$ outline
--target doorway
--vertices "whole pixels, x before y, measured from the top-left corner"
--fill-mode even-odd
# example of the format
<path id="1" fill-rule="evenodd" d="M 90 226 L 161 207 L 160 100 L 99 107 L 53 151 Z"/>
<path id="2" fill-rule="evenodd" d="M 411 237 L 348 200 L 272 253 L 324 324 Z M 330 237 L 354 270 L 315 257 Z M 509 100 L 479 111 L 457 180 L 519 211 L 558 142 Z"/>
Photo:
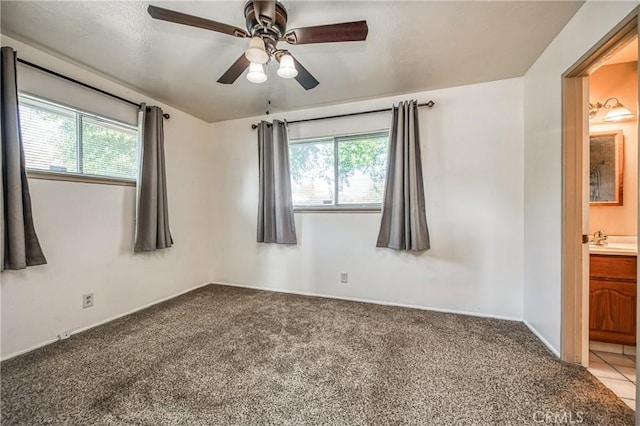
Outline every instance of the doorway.
<path id="1" fill-rule="evenodd" d="M 613 55 L 607 58 L 600 67 L 589 75 L 589 137 L 585 149 L 589 154 L 589 161 L 586 165 L 589 176 L 589 213 L 588 217 L 589 253 L 589 280 L 587 285 L 589 294 L 589 371 L 628 405 L 635 410 L 636 356 L 637 247 L 638 203 L 638 126 L 637 117 L 638 91 L 638 36 L 625 43 L 621 43 Z"/>
<path id="2" fill-rule="evenodd" d="M 638 278 L 637 242 L 638 216 L 637 203 L 638 187 L 637 166 L 639 157 L 637 148 L 638 132 L 638 82 L 637 69 L 638 47 L 638 10 L 621 23 L 563 75 L 563 233 L 562 342 L 561 355 L 563 360 L 589 366 L 590 358 L 601 369 L 609 367 L 623 379 L 633 378 L 632 386 L 626 389 L 627 404 L 635 407 L 635 358 L 634 348 L 637 339 L 638 295 L 636 289 Z M 623 70 L 633 71 L 633 97 L 629 99 L 628 87 L 624 96 L 619 95 L 619 79 L 607 85 L 605 79 Z M 599 356 L 601 348 L 617 352 L 619 343 L 619 356 L 627 360 L 624 366 L 609 365 L 607 361 L 614 361 L 616 356 Z M 624 258 L 626 269 L 624 276 L 611 275 L 611 265 Z M 635 247 L 635 253 L 611 253 L 614 247 L 626 243 Z M 620 115 L 617 122 L 614 111 L 618 114 L 630 109 L 633 117 Z M 622 223 L 620 214 L 623 210 L 630 218 Z M 635 245 L 630 240 L 617 239 L 622 236 L 635 237 Z M 625 163 L 625 135 L 629 144 Z M 629 164 L 625 186 L 624 164 Z M 625 97 L 628 105 L 625 109 L 619 97 Z M 590 338 L 595 341 L 592 345 L 598 353 L 590 351 Z M 590 79 L 597 84 L 590 90 Z M 609 227 L 611 238 L 605 233 Z M 618 370 L 626 370 L 627 375 Z M 625 188 L 627 193 L 625 206 Z"/>

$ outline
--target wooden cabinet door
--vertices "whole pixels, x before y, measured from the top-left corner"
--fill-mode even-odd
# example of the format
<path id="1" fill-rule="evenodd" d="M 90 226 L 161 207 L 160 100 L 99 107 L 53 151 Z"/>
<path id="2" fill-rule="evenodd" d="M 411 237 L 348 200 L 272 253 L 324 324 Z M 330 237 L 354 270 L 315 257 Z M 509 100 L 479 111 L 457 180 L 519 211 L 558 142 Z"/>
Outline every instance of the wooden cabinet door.
<path id="1" fill-rule="evenodd" d="M 590 317 L 589 321 L 590 333 L 590 339 L 605 342 L 629 345 L 636 345 L 636 284 L 632 282 L 625 282 L 590 279 Z"/>

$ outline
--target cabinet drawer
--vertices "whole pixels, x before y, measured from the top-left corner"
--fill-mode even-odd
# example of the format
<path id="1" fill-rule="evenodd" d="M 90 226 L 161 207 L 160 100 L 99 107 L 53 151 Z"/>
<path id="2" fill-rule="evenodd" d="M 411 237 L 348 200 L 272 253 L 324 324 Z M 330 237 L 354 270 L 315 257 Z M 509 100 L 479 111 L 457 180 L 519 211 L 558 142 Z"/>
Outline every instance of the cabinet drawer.
<path id="1" fill-rule="evenodd" d="M 635 281 L 637 276 L 637 267 L 636 256 L 599 255 L 591 254 L 590 257 L 590 277 L 599 279 L 630 280 Z"/>

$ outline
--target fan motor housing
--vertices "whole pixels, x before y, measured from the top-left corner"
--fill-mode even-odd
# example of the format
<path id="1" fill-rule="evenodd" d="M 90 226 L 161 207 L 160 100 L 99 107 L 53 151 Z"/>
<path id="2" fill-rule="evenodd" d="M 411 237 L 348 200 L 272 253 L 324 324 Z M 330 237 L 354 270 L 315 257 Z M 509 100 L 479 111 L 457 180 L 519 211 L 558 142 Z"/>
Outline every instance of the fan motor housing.
<path id="1" fill-rule="evenodd" d="M 265 16 L 256 17 L 256 14 L 253 1 L 249 1 L 245 4 L 244 13 L 246 20 L 246 27 L 251 36 L 259 36 L 264 40 L 268 50 L 275 50 L 275 46 L 279 40 L 285 35 L 288 16 L 286 10 L 279 2 L 275 1 L 275 12 L 273 17 Z"/>

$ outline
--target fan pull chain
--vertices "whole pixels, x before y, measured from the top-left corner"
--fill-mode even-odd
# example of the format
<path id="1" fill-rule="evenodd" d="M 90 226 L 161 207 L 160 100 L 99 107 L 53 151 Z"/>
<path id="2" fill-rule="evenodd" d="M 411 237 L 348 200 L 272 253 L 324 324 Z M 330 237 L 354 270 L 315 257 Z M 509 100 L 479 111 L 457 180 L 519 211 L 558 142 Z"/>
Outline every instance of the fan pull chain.
<path id="1" fill-rule="evenodd" d="M 267 97 L 267 101 L 265 114 L 268 115 L 270 114 L 270 108 L 271 104 L 270 95 L 271 91 L 270 80 L 270 71 L 271 61 L 268 61 L 266 65 L 267 69 Z"/>

